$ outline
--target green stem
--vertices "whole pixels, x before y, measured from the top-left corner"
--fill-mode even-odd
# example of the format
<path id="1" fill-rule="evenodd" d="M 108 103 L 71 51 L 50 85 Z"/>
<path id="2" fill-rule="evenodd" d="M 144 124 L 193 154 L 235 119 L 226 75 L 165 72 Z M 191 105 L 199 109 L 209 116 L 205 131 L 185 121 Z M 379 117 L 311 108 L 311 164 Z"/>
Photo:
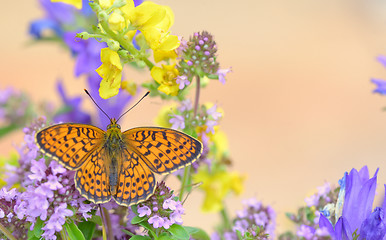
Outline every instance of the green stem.
<path id="1" fill-rule="evenodd" d="M 182 201 L 184 193 L 184 191 L 187 185 L 188 180 L 190 179 L 191 173 L 190 168 L 191 170 L 191 166 L 190 165 L 186 167 L 185 166 L 184 172 L 181 189 L 180 192 L 179 196 L 179 200 Z M 194 114 L 193 119 L 195 119 L 197 115 L 198 108 L 200 95 L 200 78 L 197 74 L 196 79 L 197 79 L 196 86 L 196 92 L 194 104 Z"/>
<path id="2" fill-rule="evenodd" d="M 231 229 L 231 225 L 228 214 L 225 208 L 225 206 L 220 212 L 223 223 L 225 229 L 229 230 Z"/>
<path id="3" fill-rule="evenodd" d="M 103 240 L 107 240 L 106 231 L 106 224 L 104 216 L 104 213 L 102 208 L 100 204 L 99 203 L 99 207 L 102 223 L 102 234 Z"/>
<path id="4" fill-rule="evenodd" d="M 68 239 L 64 228 L 60 231 L 60 235 L 62 240 L 67 240 Z"/>
<path id="5" fill-rule="evenodd" d="M 114 238 L 113 232 L 112 229 L 111 221 L 109 213 L 107 209 L 103 208 L 102 208 L 104 212 L 105 219 L 107 227 L 107 235 L 109 240 L 113 240 Z"/>
<path id="6" fill-rule="evenodd" d="M 0 231 L 10 240 L 16 240 L 16 238 L 10 233 L 12 232 L 9 232 L 1 223 L 0 226 Z"/>
<path id="7" fill-rule="evenodd" d="M 190 165 L 184 168 L 184 173 L 182 181 L 181 190 L 180 188 L 179 200 L 181 201 L 183 200 L 184 190 L 187 184 L 187 181 L 190 176 L 190 168 L 191 166 Z"/>
<path id="8" fill-rule="evenodd" d="M 103 21 L 100 21 L 100 23 L 104 31 L 113 39 L 118 42 L 122 47 L 130 52 L 133 56 L 137 56 L 140 55 L 140 52 L 128 41 L 122 35 L 114 33 L 109 27 L 107 22 Z M 151 61 L 146 58 L 142 57 L 141 56 L 139 60 L 142 60 L 147 65 L 149 69 L 152 69 L 154 65 Z"/>

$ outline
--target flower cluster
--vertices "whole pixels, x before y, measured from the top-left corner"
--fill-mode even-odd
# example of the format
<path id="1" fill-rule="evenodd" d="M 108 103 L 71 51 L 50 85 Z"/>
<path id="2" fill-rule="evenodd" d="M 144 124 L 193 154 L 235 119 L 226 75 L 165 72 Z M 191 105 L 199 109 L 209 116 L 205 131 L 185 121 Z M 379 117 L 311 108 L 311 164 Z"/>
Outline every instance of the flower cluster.
<path id="1" fill-rule="evenodd" d="M 83 202 L 87 200 L 80 196 L 74 185 L 74 172 L 66 170 L 58 163 L 51 159 L 47 159 L 40 154 L 34 140 L 35 132 L 45 124 L 43 117 L 34 123 L 31 127 L 24 129 L 25 135 L 25 143 L 19 151 L 20 155 L 19 167 L 11 166 L 8 168 L 11 170 L 7 178 L 9 187 L 18 182 L 25 191 L 14 195 L 17 199 L 13 208 L 10 212 L 5 212 L 5 215 L 16 215 L 19 220 L 31 223 L 31 231 L 37 224 L 44 232 L 40 235 L 46 239 L 56 239 L 55 234 L 63 229 L 67 217 L 71 217 L 75 220 L 87 219 L 91 217 L 90 212 L 94 206 Z M 39 225 L 43 222 L 44 226 Z M 7 192 L 3 188 L 2 191 Z"/>
<path id="2" fill-rule="evenodd" d="M 20 198 L 20 193 L 14 188 L 8 191 L 4 187 L 0 191 L 0 224 L 4 227 L 8 229 L 8 231 L 12 232 L 12 235 L 18 239 L 26 239 L 27 235 L 28 223 L 25 219 L 19 219 L 16 214 L 15 209 Z M 1 233 L 0 235 L 2 237 L 3 237 Z"/>
<path id="3" fill-rule="evenodd" d="M 194 76 L 198 76 L 203 77 L 217 74 L 219 68 L 219 64 L 216 60 L 217 45 L 210 33 L 203 31 L 204 32 L 195 32 L 186 44 L 186 47 L 182 49 L 182 53 L 181 60 L 179 63 L 178 69 L 182 76 L 178 77 L 180 90 L 182 89 L 191 82 Z"/>
<path id="4" fill-rule="evenodd" d="M 245 239 L 256 239 L 260 240 L 273 239 L 276 225 L 275 218 L 276 220 L 276 214 L 272 207 L 268 206 L 263 206 L 261 202 L 258 201 L 254 198 L 243 201 L 245 208 L 237 212 L 237 217 L 234 219 L 233 224 L 232 231 L 226 231 L 222 233 L 225 239 L 233 240 L 237 240 L 241 235 Z M 220 239 L 220 233 L 214 233 L 211 239 Z"/>
<path id="5" fill-rule="evenodd" d="M 6 88 L 7 89 L 0 90 L 0 123 L 6 124 L 12 126 L 23 126 L 31 120 L 33 116 L 32 105 L 29 98 L 25 94 L 10 87 Z"/>
<path id="6" fill-rule="evenodd" d="M 181 216 L 184 212 L 184 208 L 183 208 L 181 203 L 171 190 L 166 186 L 164 182 L 158 183 L 154 193 L 148 200 L 144 202 L 139 204 L 137 209 L 139 217 L 144 217 L 148 218 L 148 222 L 155 228 L 160 228 L 169 229 L 171 225 L 176 224 L 182 224 L 183 222 Z"/>
<path id="7" fill-rule="evenodd" d="M 290 232 L 281 235 L 279 239 L 284 240 L 297 239 L 301 238 L 306 240 L 327 239 L 383 239 L 386 233 L 386 225 L 383 219 L 383 211 L 386 202 L 384 202 L 382 207 L 377 207 L 372 211 L 373 200 L 374 201 L 378 169 L 372 178 L 370 178 L 367 166 L 365 166 L 359 171 L 352 169 L 349 173 L 345 173 L 344 177 L 339 181 L 340 187 L 335 189 L 330 188 L 327 184 L 320 188 L 317 194 L 307 199 L 307 207 L 300 209 L 297 217 L 291 213 L 289 216 L 298 226 L 296 235 Z"/>

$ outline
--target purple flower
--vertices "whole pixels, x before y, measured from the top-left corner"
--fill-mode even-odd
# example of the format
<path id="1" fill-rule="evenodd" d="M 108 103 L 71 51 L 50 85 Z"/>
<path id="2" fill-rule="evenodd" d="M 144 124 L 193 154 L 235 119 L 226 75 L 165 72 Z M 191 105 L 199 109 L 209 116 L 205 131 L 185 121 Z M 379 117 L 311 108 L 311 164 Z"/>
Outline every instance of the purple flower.
<path id="1" fill-rule="evenodd" d="M 210 108 L 207 111 L 208 116 L 211 116 L 215 121 L 219 120 L 222 116 L 222 113 L 217 111 L 217 106 L 216 104 L 214 105 Z"/>
<path id="2" fill-rule="evenodd" d="M 150 207 L 144 206 L 140 207 L 139 206 L 138 211 L 139 215 L 137 216 L 141 217 L 146 216 L 144 215 L 149 216 L 150 216 L 151 212 L 152 211 L 148 208 Z"/>
<path id="3" fill-rule="evenodd" d="M 77 123 L 90 124 L 91 122 L 91 116 L 87 113 L 83 112 L 80 108 L 81 103 L 82 99 L 81 97 L 69 98 L 66 95 L 62 84 L 60 80 L 57 84 L 57 88 L 60 95 L 65 106 L 66 110 L 62 113 L 58 114 L 54 118 L 56 122 L 73 122 Z"/>
<path id="4" fill-rule="evenodd" d="M 183 75 L 181 76 L 177 76 L 176 81 L 177 84 L 179 84 L 179 89 L 183 89 L 186 86 L 190 84 L 190 81 L 189 81 L 187 76 Z"/>
<path id="5" fill-rule="evenodd" d="M 181 112 L 188 111 L 192 110 L 192 103 L 190 99 L 185 99 L 187 100 L 183 100 L 180 104 L 181 104 L 178 108 L 179 111 Z"/>
<path id="6" fill-rule="evenodd" d="M 382 236 L 386 233 L 385 224 L 383 221 L 383 216 L 380 208 L 376 208 L 373 213 L 371 213 L 375 192 L 378 169 L 377 170 L 372 178 L 370 178 L 367 166 L 364 166 L 359 172 L 353 168 L 349 174 L 345 173 L 341 186 L 341 192 L 345 193 L 344 197 L 343 210 L 342 214 L 335 225 L 328 220 L 323 214 L 320 214 L 319 223 L 319 228 L 325 228 L 334 239 L 351 239 L 354 231 L 361 234 L 359 240 L 366 236 L 366 239 L 380 239 L 378 238 L 371 238 L 375 236 Z M 339 214 L 339 209 L 337 213 Z"/>
<path id="7" fill-rule="evenodd" d="M 310 240 L 313 239 L 315 231 L 315 229 L 309 226 L 305 225 L 301 225 L 297 232 L 297 236 L 305 238 L 306 240 Z"/>
<path id="8" fill-rule="evenodd" d="M 226 80 L 225 78 L 226 74 L 230 73 L 231 71 L 232 73 L 232 69 L 230 68 L 226 69 L 219 69 L 217 72 L 218 77 L 220 82 L 223 84 L 225 84 Z"/>
<path id="9" fill-rule="evenodd" d="M 185 120 L 183 116 L 178 115 L 174 114 L 172 118 L 170 118 L 169 123 L 173 124 L 172 125 L 172 128 L 175 129 L 179 129 L 183 130 L 185 127 Z"/>
<path id="10" fill-rule="evenodd" d="M 103 99 L 99 96 L 99 86 L 101 81 L 101 77 L 95 72 L 95 73 L 89 75 L 88 80 L 88 84 L 90 88 L 89 92 L 92 96 L 96 102 L 107 114 L 111 118 L 118 118 L 123 112 L 126 108 L 127 104 L 131 101 L 132 97 L 131 95 L 124 91 L 120 91 L 116 96 L 112 97 L 107 100 Z M 99 119 L 99 127 L 105 130 L 109 123 L 110 125 L 110 120 L 98 109 Z"/>
<path id="11" fill-rule="evenodd" d="M 383 239 L 386 233 L 386 226 L 383 217 L 384 213 L 382 208 L 377 207 L 362 224 L 360 230 L 360 235 L 359 239 L 374 240 Z"/>
<path id="12" fill-rule="evenodd" d="M 378 169 L 375 173 L 373 178 L 369 179 L 369 175 L 367 166 L 364 166 L 359 172 L 355 169 L 351 170 L 350 174 L 348 174 L 346 178 L 345 191 L 345 198 L 343 207 L 343 211 L 342 215 L 349 223 L 351 229 L 355 230 L 360 228 L 362 222 L 368 217 L 371 212 L 373 202 L 375 194 Z"/>
<path id="13" fill-rule="evenodd" d="M 384 95 L 386 94 L 386 81 L 381 79 L 371 79 L 371 82 L 377 85 L 377 88 L 372 92 L 377 93 Z"/>
<path id="14" fill-rule="evenodd" d="M 47 167 L 45 164 L 45 160 L 46 159 L 42 158 L 38 161 L 32 160 L 31 169 L 32 174 L 29 174 L 28 177 L 32 180 L 36 180 L 41 181 L 45 176 L 46 178 L 45 170 L 46 172 Z"/>
<path id="15" fill-rule="evenodd" d="M 158 228 L 162 227 L 164 223 L 164 219 L 161 217 L 157 215 L 153 215 L 155 216 L 150 217 L 148 220 L 149 223 L 153 225 L 154 228 Z"/>
<path id="16" fill-rule="evenodd" d="M 177 206 L 178 203 L 174 200 L 173 199 L 171 196 L 170 198 L 165 200 L 163 204 L 163 208 L 165 209 L 169 209 L 173 211 L 176 210 Z"/>
<path id="17" fill-rule="evenodd" d="M 382 55 L 381 55 L 377 57 L 377 60 L 382 64 L 383 64 L 384 67 L 386 67 L 386 56 Z"/>
<path id="18" fill-rule="evenodd" d="M 64 34 L 64 40 L 68 46 L 69 46 L 73 53 L 76 57 L 75 70 L 75 76 L 79 76 L 82 74 L 89 74 L 94 72 L 101 64 L 100 56 L 100 52 L 102 48 L 106 47 L 106 43 L 101 43 L 92 38 L 87 40 L 77 39 L 75 32 L 68 32 Z"/>

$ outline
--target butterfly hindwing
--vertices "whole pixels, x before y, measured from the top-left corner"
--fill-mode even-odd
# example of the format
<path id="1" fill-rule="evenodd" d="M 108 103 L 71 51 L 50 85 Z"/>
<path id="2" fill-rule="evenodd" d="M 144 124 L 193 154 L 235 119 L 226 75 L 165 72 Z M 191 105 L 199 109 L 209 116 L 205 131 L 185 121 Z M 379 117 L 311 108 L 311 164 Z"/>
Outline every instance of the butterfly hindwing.
<path id="1" fill-rule="evenodd" d="M 40 131 L 36 135 L 36 141 L 44 153 L 54 158 L 69 169 L 74 170 L 80 167 L 86 159 L 86 155 L 96 146 L 101 143 L 104 133 L 101 129 L 90 125 L 65 123 L 66 124 L 59 124 L 48 127 Z"/>
<path id="2" fill-rule="evenodd" d="M 143 160 L 152 171 L 161 174 L 167 174 L 192 163 L 201 155 L 203 147 L 201 142 L 194 138 L 182 132 L 166 128 L 150 127 L 144 127 L 142 128 L 135 128 L 127 130 L 123 134 L 123 138 L 128 147 L 134 149 L 140 156 L 141 154 Z"/>
<path id="3" fill-rule="evenodd" d="M 111 195 L 108 181 L 108 177 L 106 172 L 106 168 L 104 159 L 107 157 L 105 153 L 105 149 L 103 147 L 99 147 L 92 151 L 85 160 L 85 163 L 76 171 L 75 178 L 75 185 L 81 194 L 83 196 L 89 200 L 97 204 L 100 203 L 104 203 L 110 201 Z"/>
<path id="4" fill-rule="evenodd" d="M 154 175 L 138 154 L 127 147 L 128 148 L 123 149 L 122 155 L 122 165 L 121 170 L 118 176 L 118 182 L 116 194 L 117 195 L 113 196 L 116 202 L 121 205 L 128 206 L 144 201 L 153 194 L 155 187 L 155 179 Z"/>

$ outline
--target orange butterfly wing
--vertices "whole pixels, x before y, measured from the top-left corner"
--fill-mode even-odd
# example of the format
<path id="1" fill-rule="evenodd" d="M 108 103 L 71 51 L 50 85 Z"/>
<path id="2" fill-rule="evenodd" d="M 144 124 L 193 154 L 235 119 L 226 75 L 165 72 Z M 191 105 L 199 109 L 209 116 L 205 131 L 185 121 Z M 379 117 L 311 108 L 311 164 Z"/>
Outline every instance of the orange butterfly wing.
<path id="1" fill-rule="evenodd" d="M 178 169 L 186 166 L 197 160 L 201 154 L 203 149 L 202 143 L 196 139 L 182 132 L 166 128 L 152 127 L 141 127 L 127 130 L 123 134 L 123 139 L 127 146 L 139 155 L 144 163 L 155 173 L 164 174 L 170 173 Z"/>
<path id="2" fill-rule="evenodd" d="M 76 171 L 75 178 L 75 185 L 78 190 L 82 196 L 91 201 L 97 204 L 109 202 L 111 198 L 110 188 L 106 172 L 106 168 L 104 159 L 108 157 L 106 154 L 104 147 L 100 146 L 89 154 L 85 160 L 83 165 Z"/>
<path id="3" fill-rule="evenodd" d="M 113 197 L 117 203 L 121 205 L 128 206 L 147 200 L 154 192 L 155 188 L 155 179 L 154 175 L 149 168 L 138 154 L 127 146 L 123 151 L 122 156 L 122 166 L 118 178 L 117 192 Z"/>
<path id="4" fill-rule="evenodd" d="M 65 123 L 51 126 L 41 130 L 35 135 L 36 141 L 40 147 L 41 151 L 47 155 L 52 157 L 70 170 L 75 170 L 80 167 L 95 148 L 102 144 L 104 135 L 104 131 L 94 126 L 82 124 L 77 124 Z"/>

